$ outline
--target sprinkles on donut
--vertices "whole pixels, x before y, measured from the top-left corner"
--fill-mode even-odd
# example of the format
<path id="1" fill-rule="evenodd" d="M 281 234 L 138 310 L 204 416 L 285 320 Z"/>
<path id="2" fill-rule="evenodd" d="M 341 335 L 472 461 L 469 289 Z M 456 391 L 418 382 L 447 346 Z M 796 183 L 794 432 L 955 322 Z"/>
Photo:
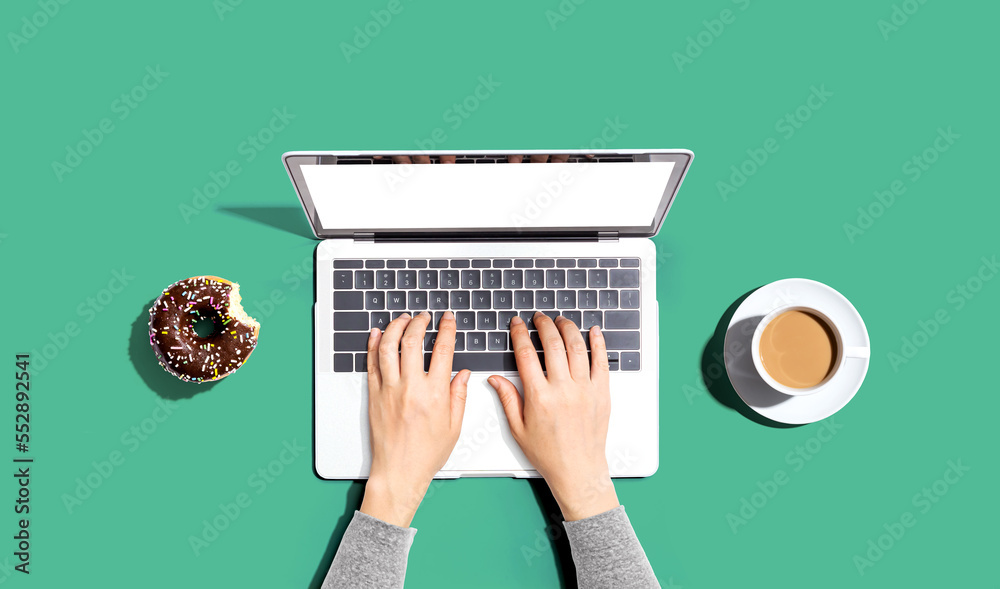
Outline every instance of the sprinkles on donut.
<path id="1" fill-rule="evenodd" d="M 198 276 L 179 281 L 166 288 L 150 308 L 149 334 L 151 345 L 161 366 L 169 373 L 186 382 L 202 383 L 215 381 L 230 375 L 243 365 L 256 346 L 260 327 L 258 322 L 246 314 L 242 307 L 238 284 L 215 276 Z M 208 336 L 200 336 L 195 330 L 195 324 L 204 320 L 211 321 L 214 330 Z"/>

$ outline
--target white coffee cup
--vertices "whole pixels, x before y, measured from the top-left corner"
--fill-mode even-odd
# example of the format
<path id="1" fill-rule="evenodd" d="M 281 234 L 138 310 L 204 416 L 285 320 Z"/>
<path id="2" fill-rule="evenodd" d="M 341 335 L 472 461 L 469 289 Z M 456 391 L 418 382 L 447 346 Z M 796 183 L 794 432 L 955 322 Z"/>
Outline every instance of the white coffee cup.
<path id="1" fill-rule="evenodd" d="M 828 316 L 815 308 L 799 305 L 788 305 L 773 310 L 764 317 L 757 326 L 754 332 L 751 347 L 752 360 L 757 371 L 762 379 L 772 388 L 784 394 L 792 396 L 798 396 L 814 394 L 825 388 L 842 367 L 848 358 L 868 358 L 870 354 L 870 348 L 866 346 L 845 346 L 840 330 L 834 321 Z M 801 311 L 814 315 L 825 323 L 834 335 L 836 340 L 837 356 L 831 369 L 823 381 L 813 387 L 801 388 L 790 387 L 776 381 L 767 371 L 760 356 L 760 343 L 764 330 L 774 319 L 783 314 L 792 311 Z"/>

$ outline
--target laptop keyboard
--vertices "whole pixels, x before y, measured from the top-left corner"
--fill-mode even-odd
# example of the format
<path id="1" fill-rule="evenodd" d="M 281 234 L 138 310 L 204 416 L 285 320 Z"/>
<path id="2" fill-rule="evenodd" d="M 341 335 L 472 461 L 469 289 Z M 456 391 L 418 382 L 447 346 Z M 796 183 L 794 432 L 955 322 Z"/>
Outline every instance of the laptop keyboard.
<path id="1" fill-rule="evenodd" d="M 500 258 L 496 259 L 400 259 L 334 260 L 333 278 L 333 366 L 335 372 L 367 372 L 367 339 L 371 328 L 385 329 L 391 320 L 406 312 L 414 315 L 427 310 L 434 318 L 424 338 L 424 369 L 428 369 L 438 325 L 446 309 L 456 315 L 457 327 L 453 371 L 464 369 L 493 372 L 517 370 L 509 334 L 509 320 L 518 315 L 525 322 L 544 369 L 541 341 L 531 319 L 537 310 L 553 318 L 561 314 L 580 328 L 589 352 L 588 331 L 593 324 L 602 327 L 611 371 L 640 371 L 640 262 L 638 258 Z"/>

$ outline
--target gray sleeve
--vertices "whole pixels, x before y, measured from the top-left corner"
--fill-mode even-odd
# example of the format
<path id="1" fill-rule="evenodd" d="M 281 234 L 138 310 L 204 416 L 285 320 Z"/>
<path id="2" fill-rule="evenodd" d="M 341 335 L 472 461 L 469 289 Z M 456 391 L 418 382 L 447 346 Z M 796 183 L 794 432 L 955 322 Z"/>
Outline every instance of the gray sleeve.
<path id="1" fill-rule="evenodd" d="M 399 527 L 355 510 L 354 517 L 347 528 L 331 566 L 322 585 L 322 589 L 403 587 L 408 553 L 417 529 Z"/>
<path id="2" fill-rule="evenodd" d="M 577 571 L 579 589 L 600 587 L 659 588 L 659 584 L 622 505 L 606 512 L 581 520 L 564 522 Z"/>

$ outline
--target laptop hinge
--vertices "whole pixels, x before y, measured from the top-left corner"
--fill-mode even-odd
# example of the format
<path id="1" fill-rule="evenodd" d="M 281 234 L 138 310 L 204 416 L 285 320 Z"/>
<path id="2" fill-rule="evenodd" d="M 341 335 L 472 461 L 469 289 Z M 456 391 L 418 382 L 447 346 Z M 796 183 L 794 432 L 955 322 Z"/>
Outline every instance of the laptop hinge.
<path id="1" fill-rule="evenodd" d="M 370 232 L 354 232 L 354 238 L 355 242 L 369 242 L 373 243 L 375 240 L 374 233 Z"/>
<path id="2" fill-rule="evenodd" d="M 618 241 L 618 231 L 599 231 L 598 234 L 598 241 L 602 242 L 613 241 Z"/>

